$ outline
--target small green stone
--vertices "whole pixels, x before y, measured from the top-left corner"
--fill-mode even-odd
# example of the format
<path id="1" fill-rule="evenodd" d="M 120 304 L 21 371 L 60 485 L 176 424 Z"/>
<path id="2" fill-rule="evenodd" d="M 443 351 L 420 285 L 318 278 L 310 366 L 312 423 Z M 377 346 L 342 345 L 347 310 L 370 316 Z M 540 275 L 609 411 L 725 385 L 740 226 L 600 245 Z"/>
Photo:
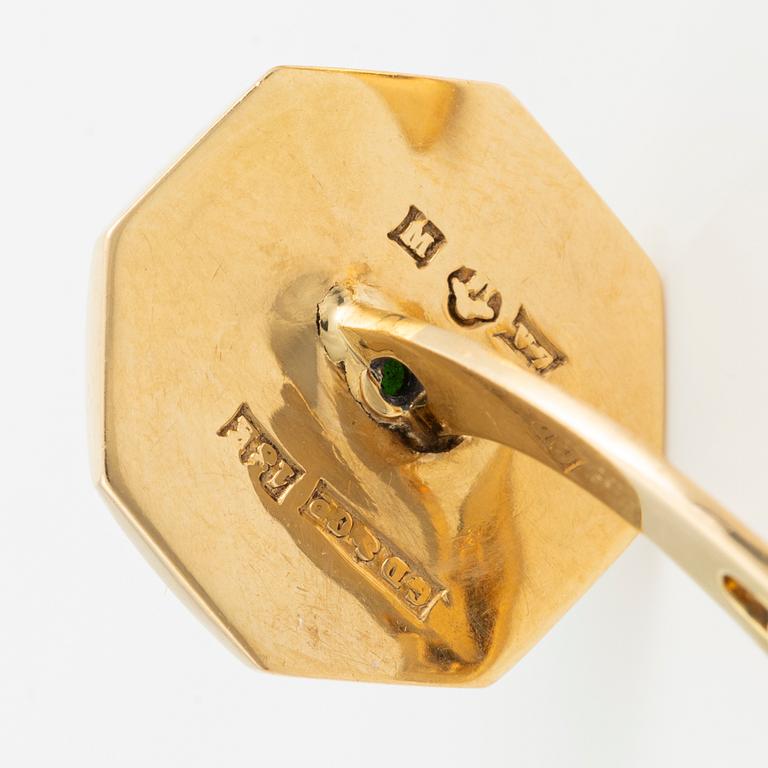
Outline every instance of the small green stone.
<path id="1" fill-rule="evenodd" d="M 383 394 L 389 397 L 395 397 L 401 392 L 406 378 L 406 367 L 401 363 L 394 359 L 390 358 L 385 361 L 381 367 L 381 376 L 380 387 Z"/>

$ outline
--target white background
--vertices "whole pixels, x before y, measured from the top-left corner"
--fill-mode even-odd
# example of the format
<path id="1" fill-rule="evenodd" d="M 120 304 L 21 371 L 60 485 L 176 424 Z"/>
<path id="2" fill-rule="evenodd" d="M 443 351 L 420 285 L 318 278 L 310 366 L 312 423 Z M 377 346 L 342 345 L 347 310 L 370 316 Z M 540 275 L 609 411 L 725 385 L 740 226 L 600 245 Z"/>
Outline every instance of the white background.
<path id="1" fill-rule="evenodd" d="M 84 332 L 90 254 L 96 237 L 170 161 L 271 66 L 282 63 L 348 66 L 490 80 L 505 84 L 524 102 L 644 246 L 664 277 L 668 310 L 669 456 L 761 533 L 768 537 L 766 491 L 768 355 L 766 349 L 768 267 L 768 19 L 763 2 L 430 2 L 426 0 L 362 2 L 90 2 L 4 3 L 0 12 L 0 335 L 2 342 L 0 467 L 0 766 L 462 766 L 733 766 L 766 763 L 768 658 L 646 540 L 639 540 L 519 666 L 489 689 L 462 690 L 337 683 L 276 677 L 251 671 L 223 649 L 185 610 L 127 541 L 89 485 L 85 443 Z"/>

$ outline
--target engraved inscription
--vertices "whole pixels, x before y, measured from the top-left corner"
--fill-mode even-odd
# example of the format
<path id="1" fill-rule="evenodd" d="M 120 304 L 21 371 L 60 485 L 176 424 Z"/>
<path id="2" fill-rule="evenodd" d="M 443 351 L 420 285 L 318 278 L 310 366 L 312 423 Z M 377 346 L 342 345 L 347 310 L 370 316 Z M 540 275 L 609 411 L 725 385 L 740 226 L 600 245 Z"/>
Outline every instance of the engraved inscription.
<path id="1" fill-rule="evenodd" d="M 463 266 L 450 274 L 448 278 L 449 291 L 448 302 L 448 309 L 451 316 L 458 324 L 467 327 L 471 327 L 481 323 L 494 322 L 499 317 L 502 301 L 501 293 L 489 286 L 489 282 L 481 276 L 473 269 Z"/>
<path id="2" fill-rule="evenodd" d="M 234 436 L 240 446 L 239 454 L 240 462 L 245 466 L 258 466 L 260 470 L 259 481 L 265 492 L 277 503 L 282 503 L 289 491 L 303 475 L 304 471 L 266 431 L 255 418 L 247 403 L 243 403 L 234 414 L 216 433 L 221 437 Z"/>
<path id="3" fill-rule="evenodd" d="M 530 430 L 540 442 L 552 459 L 562 470 L 565 474 L 569 474 L 586 463 L 571 446 L 568 441 L 559 436 L 551 427 L 538 421 L 530 421 Z"/>
<path id="4" fill-rule="evenodd" d="M 545 335 L 528 314 L 525 308 L 521 306 L 513 325 L 512 331 L 502 331 L 493 335 L 498 338 L 514 350 L 522 354 L 533 369 L 540 374 L 546 374 L 566 362 L 566 357 Z"/>
<path id="5" fill-rule="evenodd" d="M 376 531 L 362 520 L 327 482 L 321 479 L 316 485 L 310 497 L 299 509 L 300 514 L 312 523 L 342 556 L 357 567 L 372 583 L 387 595 L 396 597 L 399 603 L 424 622 L 435 604 L 440 600 L 447 602 L 447 591 L 424 573 L 409 559 L 399 552 Z"/>
<path id="6" fill-rule="evenodd" d="M 398 226 L 387 234 L 388 238 L 403 248 L 414 260 L 419 268 L 426 266 L 445 243 L 446 239 L 440 229 L 417 208 L 411 205 L 406 216 Z"/>

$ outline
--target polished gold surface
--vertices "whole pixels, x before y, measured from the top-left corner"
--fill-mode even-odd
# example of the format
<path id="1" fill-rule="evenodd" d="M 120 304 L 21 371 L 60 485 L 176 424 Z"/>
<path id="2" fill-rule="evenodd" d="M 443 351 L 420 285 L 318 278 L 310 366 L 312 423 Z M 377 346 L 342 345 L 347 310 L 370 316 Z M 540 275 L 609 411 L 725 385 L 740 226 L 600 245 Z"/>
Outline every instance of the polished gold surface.
<path id="1" fill-rule="evenodd" d="M 487 388 L 449 399 L 468 383 L 441 365 L 427 366 L 429 408 L 408 410 L 384 401 L 363 381 L 357 393 L 319 338 L 316 313 L 335 285 L 373 296 L 368 306 L 450 334 L 457 355 L 468 349 L 531 382 L 530 396 L 563 392 L 616 422 L 654 453 L 662 450 L 664 358 L 662 295 L 657 273 L 636 243 L 537 124 L 507 92 L 493 85 L 344 71 L 277 69 L 237 104 L 108 234 L 94 270 L 95 475 L 121 518 L 204 615 L 249 658 L 268 670 L 300 675 L 458 685 L 491 683 L 538 640 L 627 545 L 647 511 L 624 467 L 604 460 L 605 475 L 588 474 L 586 459 L 609 450 L 580 422 L 578 451 L 544 418 L 527 425 L 537 450 L 527 451 Z M 721 595 L 762 597 L 755 580 L 740 572 L 719 574 Z M 405 346 L 398 353 L 417 371 L 427 352 Z M 383 349 L 395 344 L 391 335 L 379 338 Z M 441 396 L 440 375 L 450 377 Z"/>
<path id="2" fill-rule="evenodd" d="M 768 546 L 657 455 L 645 448 L 611 420 L 539 378 L 528 374 L 464 337 L 390 311 L 365 304 L 367 297 L 359 288 L 335 287 L 320 306 L 319 332 L 330 358 L 340 366 L 355 395 L 354 376 L 382 389 L 372 370 L 375 360 L 385 357 L 410 367 L 421 385 L 411 409 L 430 410 L 432 422 L 444 433 L 490 439 L 529 456 L 607 505 L 633 526 L 641 528 L 768 650 Z M 376 401 L 366 397 L 366 387 L 361 387 L 358 402 L 377 413 Z M 400 414 L 382 413 L 381 420 L 401 418 Z"/>

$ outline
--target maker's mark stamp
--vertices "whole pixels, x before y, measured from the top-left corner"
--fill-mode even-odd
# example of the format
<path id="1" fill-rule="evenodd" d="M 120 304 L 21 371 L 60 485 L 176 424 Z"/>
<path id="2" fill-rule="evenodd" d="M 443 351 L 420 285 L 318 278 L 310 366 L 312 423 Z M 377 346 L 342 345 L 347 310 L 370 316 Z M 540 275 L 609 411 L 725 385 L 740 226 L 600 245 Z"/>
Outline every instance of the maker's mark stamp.
<path id="1" fill-rule="evenodd" d="M 498 338 L 514 350 L 522 354 L 533 369 L 538 373 L 543 375 L 553 370 L 567 361 L 566 357 L 546 336 L 529 315 L 522 305 L 512 325 L 512 330 L 495 333 L 494 337 Z"/>
<path id="2" fill-rule="evenodd" d="M 448 299 L 448 311 L 455 322 L 466 327 L 471 327 L 481 323 L 487 323 L 496 321 L 501 310 L 502 300 L 501 293 L 493 288 L 489 287 L 489 283 L 473 269 L 463 266 L 448 275 L 449 294 Z"/>
<path id="3" fill-rule="evenodd" d="M 304 471 L 266 431 L 255 418 L 247 403 L 242 403 L 233 416 L 216 432 L 223 437 L 234 435 L 240 447 L 239 456 L 241 464 L 245 466 L 256 466 L 260 468 L 259 481 L 265 492 L 277 503 L 281 503 L 292 487 L 303 476 Z"/>
<path id="4" fill-rule="evenodd" d="M 421 621 L 425 621 L 435 604 L 441 599 L 447 600 L 447 590 L 439 585 L 403 554 L 399 552 L 376 531 L 361 520 L 359 515 L 349 509 L 349 505 L 339 496 L 325 480 L 320 479 L 309 498 L 299 509 L 299 513 L 316 527 L 334 549 L 353 565 L 376 587 L 390 597 L 394 598 Z"/>
<path id="5" fill-rule="evenodd" d="M 317 530 L 332 549 L 340 554 L 353 569 L 372 587 L 388 598 L 393 604 L 401 606 L 421 621 L 425 621 L 438 601 L 448 602 L 448 590 L 441 586 L 410 558 L 396 548 L 363 519 L 361 515 L 325 480 L 319 478 L 308 498 L 298 507 L 290 504 L 307 526 Z M 242 465 L 258 467 L 258 485 L 278 504 L 282 504 L 295 484 L 305 475 L 305 470 L 299 466 L 255 418 L 247 403 L 242 403 L 235 413 L 216 433 L 221 437 L 235 436 L 240 447 L 239 458 Z M 325 556 L 329 550 L 326 544 L 321 554 Z"/>
<path id="6" fill-rule="evenodd" d="M 415 206 L 411 205 L 404 219 L 400 224 L 387 234 L 388 238 L 404 249 L 414 260 L 419 268 L 426 266 L 446 242 L 445 236 L 437 226 L 423 213 Z"/>

